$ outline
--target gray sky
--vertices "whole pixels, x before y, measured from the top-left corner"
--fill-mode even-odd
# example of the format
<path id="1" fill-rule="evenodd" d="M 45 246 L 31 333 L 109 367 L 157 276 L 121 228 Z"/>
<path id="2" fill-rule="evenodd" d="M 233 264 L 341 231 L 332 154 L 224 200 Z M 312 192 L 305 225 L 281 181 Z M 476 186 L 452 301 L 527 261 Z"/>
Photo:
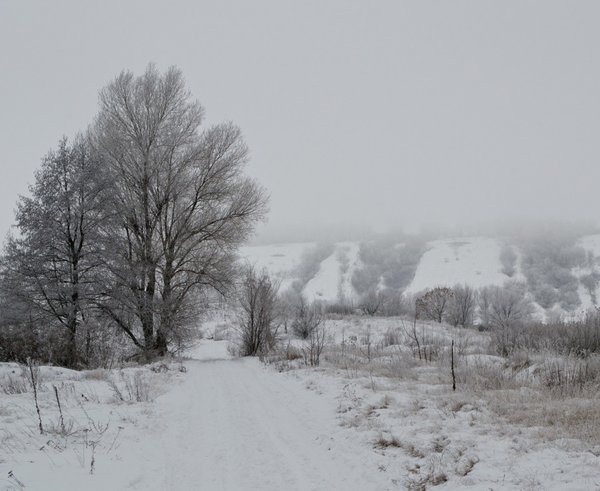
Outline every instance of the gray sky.
<path id="1" fill-rule="evenodd" d="M 286 230 L 301 232 L 316 223 L 320 228 L 368 226 L 378 229 L 521 218 L 600 220 L 600 2 L 540 1 L 297 1 L 104 1 L 100 2 L 0 0 L 0 233 L 8 232 L 18 194 L 25 193 L 42 156 L 65 134 L 69 136 L 86 127 L 97 110 L 97 91 L 125 67 L 139 73 L 153 60 L 161 70 L 172 64 L 182 68 L 190 89 L 207 109 L 207 123 L 230 120 L 241 126 L 253 155 L 248 171 L 271 192 L 270 222 L 261 229 L 264 236 L 275 236 Z"/>

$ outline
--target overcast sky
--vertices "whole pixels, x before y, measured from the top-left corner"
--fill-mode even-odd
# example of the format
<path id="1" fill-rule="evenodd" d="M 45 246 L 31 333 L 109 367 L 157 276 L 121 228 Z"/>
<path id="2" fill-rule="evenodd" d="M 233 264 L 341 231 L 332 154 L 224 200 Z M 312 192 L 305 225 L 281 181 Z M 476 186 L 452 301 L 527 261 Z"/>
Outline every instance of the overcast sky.
<path id="1" fill-rule="evenodd" d="M 231 119 L 241 127 L 252 153 L 248 170 L 271 194 L 270 222 L 260 230 L 264 236 L 275 236 L 286 230 L 308 233 L 313 224 L 326 229 L 370 226 L 376 230 L 520 218 L 600 221 L 600 2 L 508 1 L 268 1 L 60 1 L 0 0 L 0 233 L 9 231 L 17 195 L 25 193 L 42 156 L 62 137 L 85 128 L 97 110 L 97 91 L 124 68 L 140 74 L 151 60 L 162 70 L 173 64 L 183 69 L 189 88 L 206 108 L 207 124 Z"/>

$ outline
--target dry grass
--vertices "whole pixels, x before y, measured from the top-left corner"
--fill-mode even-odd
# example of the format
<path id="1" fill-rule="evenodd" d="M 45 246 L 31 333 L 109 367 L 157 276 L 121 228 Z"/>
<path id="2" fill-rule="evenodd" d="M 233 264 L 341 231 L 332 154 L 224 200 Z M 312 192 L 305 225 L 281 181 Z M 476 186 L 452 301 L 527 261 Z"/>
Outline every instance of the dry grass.
<path id="1" fill-rule="evenodd" d="M 83 379 L 89 380 L 108 381 L 110 378 L 110 371 L 102 368 L 92 370 L 88 370 L 83 372 L 82 371 Z"/>
<path id="2" fill-rule="evenodd" d="M 489 408 L 512 424 L 527 427 L 537 427 L 541 429 L 540 436 L 547 440 L 554 440 L 567 437 L 575 438 L 592 445 L 600 445 L 600 398 L 562 398 L 556 399 L 546 392 L 538 391 L 506 391 L 488 395 Z"/>
<path id="3" fill-rule="evenodd" d="M 27 378 L 23 374 L 19 375 L 13 374 L 9 374 L 0 379 L 0 387 L 5 394 L 10 395 L 20 394 L 27 393 L 31 389 L 31 385 Z"/>
<path id="4" fill-rule="evenodd" d="M 476 409 L 500 416 L 510 423 L 524 427 L 539 427 L 545 439 L 575 438 L 592 445 L 600 445 L 600 356 L 589 354 L 585 356 L 567 355 L 549 349 L 547 344 L 523 343 L 524 348 L 513 350 L 508 358 L 492 355 L 489 350 L 491 337 L 489 332 L 432 324 L 419 325 L 417 331 L 421 348 L 427 352 L 427 359 L 419 358 L 412 339 L 403 328 L 400 320 L 386 319 L 378 326 L 370 319 L 354 317 L 349 319 L 333 321 L 339 330 L 336 337 L 337 344 L 332 342 L 324 354 L 325 362 L 353 379 L 364 378 L 368 387 L 378 391 L 383 378 L 388 379 L 387 384 L 400 380 L 415 380 L 440 389 L 441 409 L 453 415 L 460 411 Z M 451 393 L 449 345 L 455 340 L 455 352 L 457 392 Z M 402 443 L 391 437 L 383 437 L 374 443 L 377 448 L 402 447 Z M 414 479 L 414 490 L 424 482 L 429 486 L 437 479 L 434 473 Z M 474 464 L 465 463 L 464 472 L 468 473 Z M 539 346 L 535 349 L 528 346 Z"/>
<path id="5" fill-rule="evenodd" d="M 120 371 L 118 377 L 110 377 L 107 382 L 113 392 L 114 397 L 117 401 L 130 403 L 137 402 L 151 402 L 156 396 L 151 379 L 149 374 L 138 371 L 132 373 Z"/>
<path id="6" fill-rule="evenodd" d="M 375 448 L 382 449 L 391 448 L 389 447 L 396 448 L 401 448 L 402 446 L 401 442 L 397 438 L 393 436 L 386 438 L 385 436 L 381 435 L 373 444 Z"/>

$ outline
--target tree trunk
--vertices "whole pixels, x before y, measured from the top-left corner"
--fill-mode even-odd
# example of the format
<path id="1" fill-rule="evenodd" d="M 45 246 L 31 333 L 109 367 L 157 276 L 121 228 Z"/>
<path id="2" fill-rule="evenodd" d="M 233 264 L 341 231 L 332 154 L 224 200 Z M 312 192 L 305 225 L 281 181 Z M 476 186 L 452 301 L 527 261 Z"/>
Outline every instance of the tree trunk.
<path id="1" fill-rule="evenodd" d="M 172 332 L 172 323 L 174 318 L 172 300 L 172 288 L 173 270 L 171 261 L 167 260 L 163 273 L 163 285 L 160 326 L 157 331 L 155 346 L 158 356 L 163 356 L 167 353 L 168 347 L 168 342 L 167 337 L 168 333 Z"/>
<path id="2" fill-rule="evenodd" d="M 71 305 L 67 320 L 67 328 L 68 332 L 67 345 L 67 365 L 71 368 L 76 368 L 78 364 L 77 342 L 76 338 L 78 327 L 78 313 L 79 295 L 77 282 L 78 282 L 77 264 L 74 265 L 72 292 L 71 297 Z"/>

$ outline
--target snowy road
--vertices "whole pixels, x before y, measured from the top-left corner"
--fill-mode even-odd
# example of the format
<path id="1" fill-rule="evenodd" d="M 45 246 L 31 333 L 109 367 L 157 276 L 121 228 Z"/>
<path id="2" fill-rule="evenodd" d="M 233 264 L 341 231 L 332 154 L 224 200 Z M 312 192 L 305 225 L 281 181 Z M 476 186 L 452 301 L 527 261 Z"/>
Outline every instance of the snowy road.
<path id="1" fill-rule="evenodd" d="M 291 377 L 285 377 L 266 369 L 256 359 L 229 359 L 224 343 L 208 342 L 199 346 L 193 356 L 198 359 L 186 363 L 188 370 L 183 383 L 156 401 L 156 414 L 162 422 L 149 437 L 154 441 L 140 442 L 143 448 L 153 448 L 146 456 L 140 477 L 129 482 L 128 487 L 132 489 L 183 490 L 359 490 L 384 489 L 373 482 L 373 469 L 364 465 L 364 458 L 372 450 L 354 440 L 335 435 L 341 432 L 330 401 L 306 389 L 301 382 Z"/>

